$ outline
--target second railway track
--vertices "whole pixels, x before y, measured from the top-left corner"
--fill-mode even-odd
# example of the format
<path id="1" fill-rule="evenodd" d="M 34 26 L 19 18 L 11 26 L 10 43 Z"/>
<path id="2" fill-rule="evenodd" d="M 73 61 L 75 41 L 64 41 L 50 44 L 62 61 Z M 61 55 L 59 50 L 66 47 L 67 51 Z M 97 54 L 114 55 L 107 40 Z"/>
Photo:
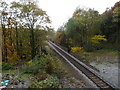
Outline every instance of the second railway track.
<path id="1" fill-rule="evenodd" d="M 92 82 L 96 85 L 95 88 L 96 86 L 101 89 L 104 88 L 109 88 L 110 90 L 114 90 L 117 88 L 111 84 L 107 81 L 106 81 L 95 71 L 83 63 L 79 61 L 79 60 L 68 53 L 66 52 L 55 44 L 50 41 L 48 43 L 50 47 L 56 51 L 58 54 L 59 52 L 59 56 L 60 55 L 65 59 L 69 61 L 71 64 L 72 62 L 72 65 L 76 68 L 78 69 L 76 70 L 80 70 L 84 75 L 85 73 L 85 77 L 86 75 L 90 80 Z"/>

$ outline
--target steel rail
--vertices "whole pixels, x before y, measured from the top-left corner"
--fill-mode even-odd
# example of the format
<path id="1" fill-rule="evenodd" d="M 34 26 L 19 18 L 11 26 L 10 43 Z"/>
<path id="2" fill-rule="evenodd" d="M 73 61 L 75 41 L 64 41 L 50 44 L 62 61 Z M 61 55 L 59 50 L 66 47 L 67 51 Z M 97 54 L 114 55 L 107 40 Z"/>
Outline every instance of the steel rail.
<path id="1" fill-rule="evenodd" d="M 65 51 L 59 47 L 55 44 L 50 41 L 48 42 L 52 49 L 53 48 L 58 54 L 59 52 L 60 57 L 61 55 L 70 65 L 70 61 L 73 65 L 72 66 L 74 65 L 74 67 L 79 68 L 79 72 L 81 70 L 83 74 L 84 72 L 85 76 L 87 76 L 90 80 L 87 80 L 90 81 L 91 80 L 93 83 L 91 84 L 96 88 L 96 87 L 97 86 L 97 87 L 102 88 L 109 88 L 113 89 L 117 88 L 117 87 L 113 85 L 109 82 L 104 79 L 104 78 L 100 76 L 98 72 L 97 72 L 91 68 L 89 67 L 85 64 L 76 58 Z M 95 85 L 93 85 L 94 82 L 96 85 L 95 87 Z"/>

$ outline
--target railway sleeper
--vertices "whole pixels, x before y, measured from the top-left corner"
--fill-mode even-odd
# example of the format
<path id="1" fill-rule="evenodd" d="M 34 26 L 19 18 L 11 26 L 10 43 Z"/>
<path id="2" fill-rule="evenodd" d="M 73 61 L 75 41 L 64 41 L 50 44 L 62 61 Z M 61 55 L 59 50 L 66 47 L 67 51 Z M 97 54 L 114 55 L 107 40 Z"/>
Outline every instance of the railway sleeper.
<path id="1" fill-rule="evenodd" d="M 93 77 L 96 76 L 92 74 L 88 76 Z"/>
<path id="2" fill-rule="evenodd" d="M 103 83 L 103 81 L 96 81 L 97 84 L 99 84 Z"/>
<path id="3" fill-rule="evenodd" d="M 101 87 L 109 86 L 107 84 L 103 83 L 99 84 L 97 84 Z"/>
<path id="4" fill-rule="evenodd" d="M 107 84 L 103 83 L 97 83 L 97 85 L 100 85 L 98 86 L 102 87 L 109 86 Z"/>
<path id="5" fill-rule="evenodd" d="M 106 84 L 106 83 L 95 76 L 92 74 L 90 76 L 88 72 L 83 72 L 86 73 L 87 73 L 88 77 L 92 79 L 91 80 L 97 84 L 97 86 L 99 86 L 101 88 L 112 88 L 110 86 Z M 58 51 L 62 53 L 62 51 L 57 48 L 55 48 L 59 50 Z M 57 47 L 55 45 L 52 46 Z M 66 55 L 67 55 L 67 54 L 66 53 Z M 70 59 L 71 59 L 71 58 L 70 57 Z"/>
<path id="6" fill-rule="evenodd" d="M 105 87 L 101 87 L 104 88 L 111 88 L 108 86 L 103 86 Z"/>
<path id="7" fill-rule="evenodd" d="M 99 85 L 99 84 L 103 84 L 103 82 L 101 81 L 94 81 L 95 83 Z"/>
<path id="8" fill-rule="evenodd" d="M 97 81 L 102 81 L 98 78 L 92 78 L 92 80 Z"/>
<path id="9" fill-rule="evenodd" d="M 94 79 L 99 79 L 94 76 L 89 78 Z"/>

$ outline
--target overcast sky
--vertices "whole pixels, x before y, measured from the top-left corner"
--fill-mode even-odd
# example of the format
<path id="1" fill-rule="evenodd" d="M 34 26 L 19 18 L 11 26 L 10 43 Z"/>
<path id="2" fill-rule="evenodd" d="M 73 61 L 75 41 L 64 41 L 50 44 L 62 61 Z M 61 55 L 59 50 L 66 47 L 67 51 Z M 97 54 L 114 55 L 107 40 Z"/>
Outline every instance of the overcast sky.
<path id="1" fill-rule="evenodd" d="M 49 15 L 52 22 L 52 27 L 55 28 L 56 31 L 58 27 L 59 29 L 59 26 L 63 25 L 63 23 L 65 23 L 72 15 L 75 10 L 78 6 L 82 8 L 84 7 L 86 8 L 90 8 L 94 9 L 93 8 L 98 11 L 100 12 L 98 13 L 102 13 L 107 9 L 105 8 L 109 8 L 113 6 L 114 6 L 114 4 L 118 1 L 120 0 L 37 0 L 38 2 L 39 7 L 43 9 L 43 10 L 47 12 L 48 16 Z M 7 1 L 19 1 L 17 0 L 4 0 Z"/>

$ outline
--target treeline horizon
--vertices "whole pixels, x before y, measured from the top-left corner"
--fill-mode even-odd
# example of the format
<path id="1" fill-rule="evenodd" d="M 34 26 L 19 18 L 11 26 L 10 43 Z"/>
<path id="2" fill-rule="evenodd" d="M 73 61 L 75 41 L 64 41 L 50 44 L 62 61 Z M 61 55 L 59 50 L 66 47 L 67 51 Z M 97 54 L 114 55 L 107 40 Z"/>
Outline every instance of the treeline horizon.
<path id="1" fill-rule="evenodd" d="M 36 2 L 31 2 L 24 0 L 23 1 L 17 2 L 12 2 L 9 4 L 6 3 L 1 1 L 0 4 L 1 11 L 0 19 L 2 35 L 2 61 L 9 62 L 20 61 L 24 59 L 25 60 L 33 60 L 35 57 L 40 55 L 42 51 L 42 47 L 46 46 L 45 45 L 45 41 L 48 40 L 47 37 L 49 35 L 52 37 L 54 37 L 53 32 L 54 34 L 54 31 L 49 24 L 51 23 L 51 21 L 45 11 L 44 11 L 36 5 Z M 120 1 L 115 3 L 115 4 L 112 8 L 108 9 L 103 13 L 101 14 L 97 11 L 93 9 L 88 8 L 90 9 L 82 8 L 84 9 L 78 8 L 74 11 L 72 16 L 64 25 L 59 28 L 58 29 L 55 36 L 55 41 L 59 44 L 68 48 L 73 47 L 82 47 L 87 51 L 93 51 L 98 50 L 104 48 L 108 46 L 117 50 L 120 51 L 120 45 L 119 47 L 120 41 L 120 36 L 119 38 L 120 32 L 120 26 L 119 28 L 120 22 Z"/>
<path id="2" fill-rule="evenodd" d="M 120 41 L 120 36 L 119 38 L 120 32 L 120 1 L 117 1 L 114 6 L 108 9 L 106 9 L 106 11 L 101 14 L 99 14 L 99 12 L 93 9 L 87 8 L 77 8 L 73 13 L 72 17 L 63 25 L 59 27 L 56 33 L 56 37 L 55 38 L 56 42 L 63 46 L 68 47 L 66 48 L 73 47 L 82 47 L 87 51 L 93 51 L 98 50 L 104 48 L 109 48 L 113 49 L 113 48 L 119 51 L 120 51 L 120 45 L 119 47 Z"/>

